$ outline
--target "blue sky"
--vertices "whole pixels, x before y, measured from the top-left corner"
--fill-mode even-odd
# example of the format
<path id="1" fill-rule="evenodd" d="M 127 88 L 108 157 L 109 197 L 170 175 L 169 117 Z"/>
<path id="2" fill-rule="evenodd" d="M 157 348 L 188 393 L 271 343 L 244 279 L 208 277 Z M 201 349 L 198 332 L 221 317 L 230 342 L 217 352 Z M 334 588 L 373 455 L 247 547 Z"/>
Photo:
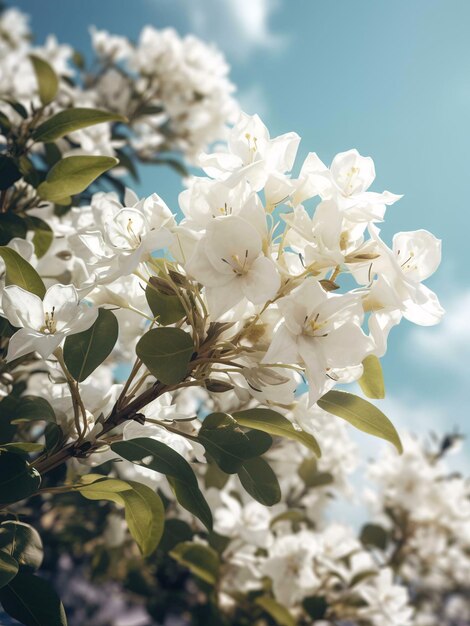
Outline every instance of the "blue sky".
<path id="1" fill-rule="evenodd" d="M 466 0 L 329 0 L 154 0 L 21 0 L 7 2 L 29 13 L 39 43 L 49 33 L 89 54 L 88 26 L 92 24 L 135 39 L 143 25 L 149 22 L 158 28 L 171 25 L 182 33 L 192 32 L 221 46 L 232 66 L 232 80 L 237 86 L 240 100 L 248 113 L 259 113 L 274 135 L 293 130 L 302 136 L 300 156 L 314 150 L 328 163 L 335 153 L 354 147 L 375 159 L 377 178 L 373 189 L 405 194 L 403 199 L 388 210 L 383 232 L 388 242 L 396 231 L 427 228 L 443 240 L 443 263 L 436 276 L 426 284 L 437 291 L 449 315 L 440 327 L 419 329 L 405 322 L 394 332 L 384 364 L 388 396 L 380 405 L 398 426 L 423 433 L 434 427 L 439 430 L 456 426 L 469 433 L 467 392 L 470 350 L 470 282 L 467 275 L 470 163 L 468 146 L 470 137 L 470 2 Z M 162 169 L 146 169 L 140 193 L 158 192 L 175 208 L 180 185 L 176 176 Z"/>

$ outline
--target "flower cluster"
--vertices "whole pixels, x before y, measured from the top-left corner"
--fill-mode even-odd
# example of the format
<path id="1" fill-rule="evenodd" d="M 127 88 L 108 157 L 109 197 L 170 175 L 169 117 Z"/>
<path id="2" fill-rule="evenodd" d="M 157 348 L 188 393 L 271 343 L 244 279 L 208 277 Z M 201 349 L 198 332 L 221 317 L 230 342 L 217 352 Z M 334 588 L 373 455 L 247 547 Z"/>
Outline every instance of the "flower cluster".
<path id="1" fill-rule="evenodd" d="M 0 414 L 0 602 L 11 616 L 23 622 L 26 600 L 39 620 L 64 624 L 63 609 L 46 582 L 32 573 L 41 565 L 41 542 L 34 528 L 16 518 L 26 512 L 47 533 L 59 528 L 58 542 L 67 543 L 68 526 L 85 528 L 84 546 L 71 548 L 71 560 L 93 552 L 93 565 L 130 579 L 146 566 L 178 577 L 186 608 L 198 604 L 192 624 L 296 624 L 412 625 L 411 598 L 423 626 L 435 603 L 429 588 L 451 593 L 468 579 L 468 484 L 443 473 L 440 461 L 406 438 L 404 447 L 391 421 L 372 402 L 337 387 L 357 381 L 368 399 L 385 397 L 379 357 L 385 355 L 390 330 L 404 318 L 420 325 L 437 324 L 444 313 L 435 294 L 423 283 L 440 265 L 440 241 L 425 230 L 397 233 L 388 247 L 378 227 L 400 195 L 369 190 L 375 179 L 374 161 L 352 150 L 338 154 L 328 168 L 314 152 L 296 165 L 300 137 L 294 131 L 273 138 L 259 117 L 240 113 L 231 128 L 225 127 L 235 109 L 223 56 L 192 36 L 181 38 L 172 30 L 144 28 L 137 43 L 92 29 L 98 71 L 88 72 L 74 51 L 50 38 L 43 48 L 31 47 L 26 20 L 16 10 L 0 14 Z M 349 526 L 328 522 L 330 499 L 355 493 L 348 478 L 359 462 L 344 421 L 395 446 L 369 472 L 382 487 L 375 497 L 374 520 L 359 536 Z M 123 184 L 120 175 L 135 172 L 136 161 L 165 162 L 158 154 L 175 150 L 202 169 L 201 176 L 188 177 L 176 212 L 156 192 L 143 199 Z M 152 609 L 161 623 L 172 608 L 168 605 Z M 226 135 L 227 143 L 208 152 L 208 145 Z M 438 610 L 455 611 L 455 604 L 440 601 Z M 111 502 L 116 508 L 96 506 L 96 499 Z M 145 579 L 160 575 L 145 568 Z M 118 509 L 123 510 L 132 543 Z"/>
<path id="2" fill-rule="evenodd" d="M 40 104 L 40 93 L 32 59 L 37 57 L 51 65 L 59 80 L 58 96 L 49 108 L 51 113 L 72 107 L 99 108 L 122 114 L 128 120 L 131 133 L 119 133 L 109 121 L 75 131 L 61 141 L 59 147 L 63 155 L 80 154 L 119 156 L 125 169 L 130 162 L 121 154 L 125 146 L 141 161 L 153 161 L 160 153 L 172 151 L 181 154 L 190 162 L 210 144 L 225 137 L 227 124 L 236 117 L 237 105 L 232 96 L 234 89 L 228 78 L 229 68 L 221 52 L 192 35 L 181 38 L 174 29 L 157 30 L 149 26 L 143 29 L 135 46 L 126 38 L 91 28 L 91 41 L 97 60 L 90 69 L 86 68 L 82 57 L 68 45 L 59 43 L 53 35 L 49 36 L 43 46 L 32 46 L 27 15 L 12 7 L 0 14 L 0 96 L 2 100 L 0 111 L 12 116 L 11 103 L 15 103 L 15 122 L 21 124 L 24 110 L 28 113 L 37 111 Z"/>

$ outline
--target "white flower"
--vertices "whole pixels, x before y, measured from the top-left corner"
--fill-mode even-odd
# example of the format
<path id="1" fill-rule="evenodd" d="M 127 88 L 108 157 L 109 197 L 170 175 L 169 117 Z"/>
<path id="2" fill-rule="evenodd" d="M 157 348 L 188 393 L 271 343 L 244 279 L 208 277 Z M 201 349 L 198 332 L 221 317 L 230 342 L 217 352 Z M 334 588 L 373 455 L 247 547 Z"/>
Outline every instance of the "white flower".
<path id="1" fill-rule="evenodd" d="M 214 217 L 236 215 L 244 219 L 257 229 L 264 240 L 267 236 L 266 214 L 259 195 L 253 192 L 250 186 L 244 181 L 232 187 L 220 181 L 216 181 L 205 178 L 193 178 L 188 189 L 179 194 L 179 204 L 186 218 L 183 226 L 199 231 L 207 229 Z"/>
<path id="2" fill-rule="evenodd" d="M 359 609 L 359 614 L 363 617 L 372 621 L 375 626 L 411 626 L 413 614 L 413 610 L 409 604 L 408 594 L 405 587 L 393 583 L 393 571 L 389 568 L 383 568 L 375 577 L 371 578 L 367 584 L 363 584 L 358 587 L 358 591 L 362 598 L 366 601 L 368 606 L 363 608 Z"/>
<path id="3" fill-rule="evenodd" d="M 285 363 L 299 363 L 304 366 L 309 385 L 309 398 L 312 405 L 333 382 L 334 370 L 359 365 L 372 347 L 371 341 L 362 331 L 363 310 L 360 297 L 353 294 L 337 295 L 325 292 L 317 280 L 310 276 L 288 296 L 279 300 L 278 304 L 283 320 L 276 331 L 271 344 L 263 360 L 266 363 L 280 362 Z"/>
<path id="4" fill-rule="evenodd" d="M 426 230 L 397 233 L 393 239 L 393 246 L 390 250 L 379 236 L 379 229 L 370 223 L 369 228 L 378 256 L 366 267 L 352 271 L 359 282 L 367 283 L 376 275 L 365 300 L 365 306 L 373 312 L 368 323 L 377 347 L 375 353 L 381 355 L 385 352 L 387 336 L 391 328 L 403 317 L 414 323 L 425 326 L 437 324 L 445 313 L 435 293 L 420 282 L 431 276 L 440 264 L 441 256 L 441 242 Z"/>
<path id="5" fill-rule="evenodd" d="M 15 285 L 5 287 L 2 300 L 3 312 L 13 326 L 21 328 L 10 338 L 6 360 L 10 361 L 36 350 L 44 358 L 50 356 L 66 336 L 81 332 L 89 328 L 94 322 L 98 314 L 97 309 L 79 301 L 78 295 L 74 286 L 55 284 L 46 291 L 43 301 L 36 295 L 25 290 Z"/>
<path id="6" fill-rule="evenodd" d="M 167 247 L 172 242 L 172 235 L 168 227 L 173 227 L 174 218 L 167 206 L 156 193 L 140 201 L 132 192 L 127 192 L 125 200 L 129 207 L 122 207 L 119 202 L 108 194 L 98 194 L 97 203 L 93 211 L 97 214 L 97 225 L 101 225 L 101 231 L 86 231 L 78 235 L 79 239 L 95 257 L 91 264 L 100 281 L 111 281 L 134 272 L 141 262 L 149 259 L 153 251 Z"/>
<path id="7" fill-rule="evenodd" d="M 274 262 L 263 253 L 263 242 L 258 232 L 251 224 L 237 216 L 215 217 L 208 227 L 206 234 L 198 243 L 193 256 L 187 265 L 188 272 L 206 287 L 206 294 L 213 321 L 245 298 L 255 304 L 264 304 L 275 296 L 280 286 L 280 278 Z"/>
<path id="8" fill-rule="evenodd" d="M 97 54 L 108 62 L 113 61 L 120 61 L 127 58 L 130 54 L 132 49 L 131 45 L 128 39 L 124 37 L 110 34 L 107 30 L 98 30 L 95 26 L 91 26 L 89 30 L 91 36 L 93 48 Z"/>
<path id="9" fill-rule="evenodd" d="M 358 222 L 381 221 L 384 217 L 386 205 L 392 204 L 402 197 L 388 192 L 378 193 L 366 191 L 375 179 L 375 170 L 373 160 L 369 157 L 362 157 L 357 150 L 353 149 L 336 155 L 329 170 L 315 153 L 310 153 L 306 158 L 297 182 L 298 186 L 294 198 L 294 204 L 298 204 L 304 200 L 320 194 L 321 199 L 333 199 L 337 204 L 339 209 L 345 213 L 349 220 Z"/>
<path id="10" fill-rule="evenodd" d="M 317 536 L 312 532 L 304 530 L 295 535 L 288 535 L 277 538 L 269 549 L 269 555 L 262 565 L 261 572 L 272 580 L 274 597 L 281 603 L 287 606 L 292 606 L 314 592 L 321 582 L 314 573 L 313 566 L 313 558 L 319 549 Z"/>
<path id="11" fill-rule="evenodd" d="M 243 542 L 261 547 L 267 547 L 272 540 L 270 529 L 270 524 L 271 520 L 279 511 L 279 507 L 275 507 L 275 512 L 262 505 L 255 501 L 250 501 L 244 504 L 237 499 L 224 492 L 220 492 L 220 505 L 215 509 L 214 520 L 215 531 L 224 536 L 234 538 L 240 538 Z"/>
<path id="12" fill-rule="evenodd" d="M 300 141 L 300 137 L 294 131 L 271 139 L 268 130 L 257 115 L 251 116 L 241 113 L 238 123 L 232 128 L 229 138 L 229 152 L 221 152 L 200 156 L 199 163 L 208 175 L 219 180 L 224 180 L 229 184 L 236 184 L 241 180 L 248 180 L 254 190 L 260 191 L 263 187 L 268 209 L 272 209 L 276 204 L 284 201 L 294 189 L 294 184 L 284 175 L 292 169 Z"/>

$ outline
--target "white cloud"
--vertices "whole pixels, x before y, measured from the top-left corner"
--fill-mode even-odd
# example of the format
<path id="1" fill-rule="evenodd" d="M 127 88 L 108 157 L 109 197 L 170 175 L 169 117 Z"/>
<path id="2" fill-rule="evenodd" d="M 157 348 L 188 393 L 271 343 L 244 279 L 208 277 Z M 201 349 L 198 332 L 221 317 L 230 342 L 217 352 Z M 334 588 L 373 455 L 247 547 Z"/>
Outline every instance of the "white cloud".
<path id="1" fill-rule="evenodd" d="M 434 328 L 425 328 L 415 327 L 410 333 L 412 342 L 419 350 L 420 359 L 426 356 L 441 364 L 452 365 L 457 374 L 460 370 L 462 375 L 467 374 L 470 357 L 470 290 L 459 294 L 447 307 L 446 315 L 440 325 Z"/>
<path id="2" fill-rule="evenodd" d="M 284 36 L 272 32 L 270 24 L 271 15 L 279 8 L 280 0 L 174 0 L 173 9 L 177 4 L 181 7 L 178 13 L 187 18 L 189 30 L 206 41 L 216 43 L 231 59 L 246 60 L 254 49 L 262 48 L 271 50 L 282 48 L 286 40 Z M 155 0 L 148 1 L 156 7 Z"/>

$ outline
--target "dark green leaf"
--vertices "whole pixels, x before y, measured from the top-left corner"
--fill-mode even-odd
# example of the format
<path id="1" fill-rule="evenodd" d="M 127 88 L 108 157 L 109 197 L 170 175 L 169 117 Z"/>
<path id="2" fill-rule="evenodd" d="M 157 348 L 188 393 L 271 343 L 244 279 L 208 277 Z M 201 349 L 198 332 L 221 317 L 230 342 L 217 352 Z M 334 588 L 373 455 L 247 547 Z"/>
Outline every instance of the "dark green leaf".
<path id="1" fill-rule="evenodd" d="M 127 122 L 126 118 L 118 114 L 101 110 L 89 108 L 71 108 L 57 113 L 37 127 L 33 132 L 33 139 L 37 142 L 52 142 L 74 131 L 97 124 L 105 122 Z"/>
<path id="2" fill-rule="evenodd" d="M 0 502 L 3 504 L 8 504 L 19 501 L 28 497 L 38 490 L 41 482 L 41 478 L 38 472 L 27 463 L 20 455 L 10 452 L 0 452 Z"/>
<path id="3" fill-rule="evenodd" d="M 5 190 L 12 186 L 15 182 L 21 178 L 21 173 L 18 166 L 13 159 L 9 157 L 4 155 L 0 155 L 0 190 Z"/>
<path id="4" fill-rule="evenodd" d="M 195 575 L 211 585 L 215 585 L 218 580 L 220 563 L 218 554 L 210 547 L 202 544 L 187 542 L 183 542 L 174 547 L 170 554 L 177 562 L 186 567 Z"/>
<path id="5" fill-rule="evenodd" d="M 376 524 L 365 524 L 361 530 L 360 539 L 364 545 L 376 547 L 382 550 L 385 550 L 388 544 L 389 536 L 388 532 L 381 526 Z"/>
<path id="6" fill-rule="evenodd" d="M 118 160 L 112 157 L 98 156 L 70 156 L 62 159 L 56 163 L 48 173 L 45 181 L 38 186 L 38 193 L 42 199 L 61 204 L 69 204 L 73 195 L 78 194 L 85 190 L 92 182 L 102 174 L 113 167 L 118 164 Z"/>
<path id="7" fill-rule="evenodd" d="M 44 147 L 44 158 L 47 164 L 50 168 L 56 164 L 62 157 L 61 152 L 55 143 L 45 143 L 43 147 Z"/>
<path id="8" fill-rule="evenodd" d="M 260 458 L 253 458 L 244 462 L 238 474 L 241 483 L 245 490 L 257 501 L 266 506 L 271 506 L 279 502 L 281 498 L 281 490 L 276 476 L 267 462 Z"/>
<path id="9" fill-rule="evenodd" d="M 55 420 L 55 416 L 54 411 L 48 401 L 41 397 L 33 396 L 22 396 L 17 398 L 11 397 L 4 399 L 0 404 L 0 416 L 7 418 L 13 423 L 17 423 L 42 420 L 52 422 Z"/>
<path id="10" fill-rule="evenodd" d="M 14 237 L 23 239 L 26 237 L 27 229 L 25 221 L 18 216 L 12 213 L 0 213 L 0 246 L 6 246 Z"/>
<path id="11" fill-rule="evenodd" d="M 0 526 L 0 555 L 2 551 L 7 553 L 16 560 L 20 568 L 31 571 L 36 571 L 41 566 L 43 559 L 43 547 L 41 539 L 37 531 L 29 524 L 17 521 L 5 521 Z"/>
<path id="12" fill-rule="evenodd" d="M 62 430 L 58 424 L 54 423 L 47 423 L 44 433 L 45 439 L 45 447 L 48 453 L 49 454 L 53 452 L 61 443 L 63 441 L 64 437 Z"/>
<path id="13" fill-rule="evenodd" d="M 25 181 L 35 187 L 39 184 L 40 180 L 40 176 L 33 163 L 31 159 L 24 155 L 19 158 L 19 169 L 23 176 Z"/>
<path id="14" fill-rule="evenodd" d="M 0 589 L 6 585 L 15 577 L 18 572 L 18 564 L 16 560 L 9 554 L 0 550 Z"/>
<path id="15" fill-rule="evenodd" d="M 24 119 L 28 119 L 28 112 L 24 106 L 21 103 L 7 99 L 4 98 L 0 98 L 4 101 L 10 105 L 14 111 Z"/>
<path id="16" fill-rule="evenodd" d="M 0 112 L 0 132 L 5 135 L 9 135 L 8 134 L 11 129 L 11 123 L 8 117 L 2 112 Z"/>
<path id="17" fill-rule="evenodd" d="M 185 310 L 178 296 L 163 294 L 151 285 L 147 285 L 146 290 L 146 298 L 153 315 L 157 318 L 158 323 L 165 325 L 176 323 L 185 317 Z"/>
<path id="18" fill-rule="evenodd" d="M 368 398 L 375 399 L 383 399 L 385 396 L 385 388 L 381 364 L 379 359 L 374 355 L 369 355 L 364 360 L 362 364 L 363 366 L 363 373 L 361 377 L 358 381 L 362 391 Z"/>
<path id="19" fill-rule="evenodd" d="M 296 429 L 292 423 L 286 418 L 277 412 L 270 409 L 260 408 L 258 409 L 249 409 L 233 413 L 233 417 L 240 425 L 251 428 L 261 430 L 271 435 L 278 436 L 297 441 L 313 451 L 319 457 L 321 453 L 318 443 L 314 437 L 300 429 Z"/>
<path id="20" fill-rule="evenodd" d="M 37 79 L 40 99 L 43 105 L 47 105 L 54 100 L 57 94 L 59 83 L 57 75 L 49 63 L 43 59 L 34 55 L 30 55 L 31 62 L 32 62 Z"/>
<path id="21" fill-rule="evenodd" d="M 0 590 L 0 601 L 6 613 L 26 626 L 67 626 L 67 621 L 63 605 L 55 592 L 48 582 L 38 576 L 25 572 L 21 572 L 6 586 Z"/>
<path id="22" fill-rule="evenodd" d="M 15 333 L 17 329 L 11 325 L 9 321 L 5 318 L 1 316 L 0 317 L 0 337 L 10 337 Z"/>
<path id="23" fill-rule="evenodd" d="M 399 453 L 403 452 L 402 445 L 398 434 L 395 428 L 388 418 L 376 407 L 367 401 L 357 396 L 343 391 L 331 390 L 318 400 L 318 405 L 326 411 L 344 419 L 360 430 L 388 441 L 396 447 Z"/>
<path id="24" fill-rule="evenodd" d="M 117 340 L 119 327 L 116 317 L 110 310 L 104 309 L 100 309 L 96 320 L 90 328 L 82 332 L 67 336 L 64 345 L 64 359 L 68 369 L 74 379 L 80 382 L 84 381 L 110 354 Z"/>
<path id="25" fill-rule="evenodd" d="M 164 532 L 158 549 L 164 552 L 168 552 L 174 548 L 179 543 L 192 540 L 193 532 L 189 525 L 182 520 L 176 518 L 172 518 L 167 520 L 166 519 Z"/>
<path id="26" fill-rule="evenodd" d="M 26 261 L 14 250 L 5 246 L 0 246 L 0 254 L 6 266 L 6 285 L 16 285 L 26 290 L 35 294 L 41 298 L 45 295 L 46 289 L 42 280 L 34 268 Z"/>
<path id="27" fill-rule="evenodd" d="M 156 440 L 148 438 L 138 438 L 111 444 L 112 450 L 125 459 L 166 475 L 175 493 L 176 498 L 181 505 L 200 519 L 209 530 L 212 528 L 212 517 L 211 512 L 200 489 L 195 475 L 191 467 L 183 457 L 166 445 Z"/>
<path id="28" fill-rule="evenodd" d="M 142 336 L 136 347 L 136 353 L 152 374 L 164 384 L 171 385 L 179 383 L 187 376 L 188 368 L 194 349 L 193 341 L 189 333 L 177 328 L 157 328 L 149 331 Z"/>
<path id="29" fill-rule="evenodd" d="M 307 614 L 314 620 L 320 620 L 324 618 L 326 614 L 328 607 L 326 600 L 323 596 L 311 596 L 313 597 L 308 597 L 303 600 L 302 605 Z"/>
<path id="30" fill-rule="evenodd" d="M 235 473 L 239 470 L 245 460 L 261 455 L 271 447 L 272 443 L 271 437 L 262 431 L 252 430 L 246 433 L 241 430 L 236 422 L 230 415 L 223 413 L 212 413 L 205 418 L 198 434 L 199 441 L 203 444 L 207 451 L 214 459 L 222 470 L 228 474 Z"/>

